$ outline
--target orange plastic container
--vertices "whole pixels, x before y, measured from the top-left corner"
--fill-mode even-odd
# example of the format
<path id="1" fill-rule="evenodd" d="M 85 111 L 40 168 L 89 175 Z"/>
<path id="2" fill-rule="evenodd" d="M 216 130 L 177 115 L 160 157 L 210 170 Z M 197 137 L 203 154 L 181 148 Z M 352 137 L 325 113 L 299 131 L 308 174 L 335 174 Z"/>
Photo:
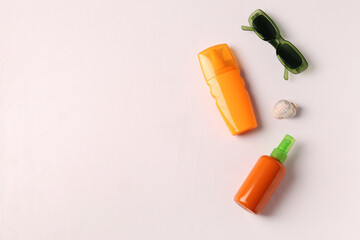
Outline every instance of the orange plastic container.
<path id="1" fill-rule="evenodd" d="M 234 201 L 242 207 L 252 213 L 257 214 L 261 212 L 279 184 L 285 175 L 286 170 L 283 164 L 287 157 L 287 155 L 295 141 L 293 137 L 289 135 L 285 135 L 278 147 L 273 150 L 269 156 L 263 156 L 259 159 L 241 187 L 234 197 Z"/>
<path id="2" fill-rule="evenodd" d="M 249 95 L 245 87 L 244 81 L 240 75 L 240 71 L 236 62 L 227 44 L 221 44 L 209 48 L 199 53 L 198 56 L 203 73 L 207 83 L 210 87 L 211 93 L 216 100 L 216 104 L 222 116 L 230 131 L 233 135 L 240 134 L 249 130 L 256 128 L 257 124 L 256 120 Z"/>
<path id="3" fill-rule="evenodd" d="M 274 149 L 270 156 L 263 156 L 259 159 L 246 179 L 234 197 L 234 201 L 239 205 L 250 212 L 256 214 L 260 213 L 285 175 L 286 171 L 283 163 L 287 157 L 287 154 L 291 148 L 295 141 L 295 139 L 289 135 L 286 135 L 278 147 Z"/>
<path id="4" fill-rule="evenodd" d="M 285 167 L 277 160 L 271 157 L 267 156 L 262 156 L 258 161 L 235 196 L 234 198 L 235 202 L 245 209 L 252 213 L 257 214 L 261 212 L 266 204 L 286 173 Z"/>

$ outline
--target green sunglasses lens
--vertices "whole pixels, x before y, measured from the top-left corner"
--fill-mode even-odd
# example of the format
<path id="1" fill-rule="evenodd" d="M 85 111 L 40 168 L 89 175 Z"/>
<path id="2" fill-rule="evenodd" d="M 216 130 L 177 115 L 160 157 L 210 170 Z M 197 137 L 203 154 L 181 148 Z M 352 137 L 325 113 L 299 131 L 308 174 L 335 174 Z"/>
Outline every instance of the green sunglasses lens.
<path id="1" fill-rule="evenodd" d="M 264 16 L 263 15 L 259 15 L 254 19 L 252 23 L 253 27 L 256 31 L 259 34 L 267 41 L 276 38 L 277 31 L 276 30 L 272 23 Z"/>
<path id="2" fill-rule="evenodd" d="M 289 45 L 285 43 L 283 44 L 281 44 L 277 49 L 277 55 L 282 59 L 283 63 L 291 69 L 295 69 L 302 65 L 302 59 L 296 51 Z"/>

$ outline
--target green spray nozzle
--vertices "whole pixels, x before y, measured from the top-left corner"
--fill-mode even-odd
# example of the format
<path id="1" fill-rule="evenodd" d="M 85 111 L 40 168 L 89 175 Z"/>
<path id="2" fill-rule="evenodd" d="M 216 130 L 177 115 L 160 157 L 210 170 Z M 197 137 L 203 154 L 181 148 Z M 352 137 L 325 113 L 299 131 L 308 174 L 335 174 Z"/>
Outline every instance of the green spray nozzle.
<path id="1" fill-rule="evenodd" d="M 281 142 L 278 147 L 273 150 L 270 156 L 277 159 L 278 160 L 283 164 L 287 157 L 287 154 L 290 150 L 295 141 L 295 140 L 292 136 L 288 135 L 285 135 L 285 136 Z"/>

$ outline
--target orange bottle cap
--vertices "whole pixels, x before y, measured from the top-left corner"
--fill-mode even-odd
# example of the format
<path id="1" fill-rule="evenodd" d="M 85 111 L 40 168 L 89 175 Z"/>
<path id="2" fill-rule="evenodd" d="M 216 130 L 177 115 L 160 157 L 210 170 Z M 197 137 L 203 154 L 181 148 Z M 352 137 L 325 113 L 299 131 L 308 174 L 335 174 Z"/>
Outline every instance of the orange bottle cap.
<path id="1" fill-rule="evenodd" d="M 206 80 L 207 81 L 219 75 L 228 71 L 234 70 L 238 68 L 237 64 L 227 44 L 220 44 L 207 49 L 199 53 L 198 55 L 201 67 Z"/>

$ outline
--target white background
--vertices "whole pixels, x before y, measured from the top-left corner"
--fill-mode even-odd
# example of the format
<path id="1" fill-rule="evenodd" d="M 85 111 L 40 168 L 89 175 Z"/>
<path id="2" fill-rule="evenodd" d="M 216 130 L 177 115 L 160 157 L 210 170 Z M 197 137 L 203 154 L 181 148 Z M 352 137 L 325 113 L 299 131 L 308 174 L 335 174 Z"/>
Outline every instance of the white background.
<path id="1" fill-rule="evenodd" d="M 214 239 L 360 239 L 360 144 L 359 77 L 360 55 L 359 1 L 301 1 L 271 0 L 186 1 L 44 0 L 0 0 L 0 240 L 13 240 L 172 239 Z M 258 129 L 240 136 L 232 136 L 223 121 L 203 77 L 197 58 L 198 52 L 218 43 L 228 43 L 242 66 L 259 124 Z M 272 151 L 286 133 L 293 135 L 297 140 L 286 162 L 287 174 L 261 215 L 251 215 L 233 202 L 234 195 L 259 157 Z M 247 23 L 249 15 L 257 8 L 264 10 L 277 22 L 283 36 L 299 48 L 309 62 L 309 69 L 287 81 L 282 79 L 283 68 L 276 57 L 274 48 L 251 32 L 241 31 L 240 26 Z M 276 120 L 271 115 L 273 104 L 282 97 L 300 105 L 299 115 L 294 119 Z"/>

